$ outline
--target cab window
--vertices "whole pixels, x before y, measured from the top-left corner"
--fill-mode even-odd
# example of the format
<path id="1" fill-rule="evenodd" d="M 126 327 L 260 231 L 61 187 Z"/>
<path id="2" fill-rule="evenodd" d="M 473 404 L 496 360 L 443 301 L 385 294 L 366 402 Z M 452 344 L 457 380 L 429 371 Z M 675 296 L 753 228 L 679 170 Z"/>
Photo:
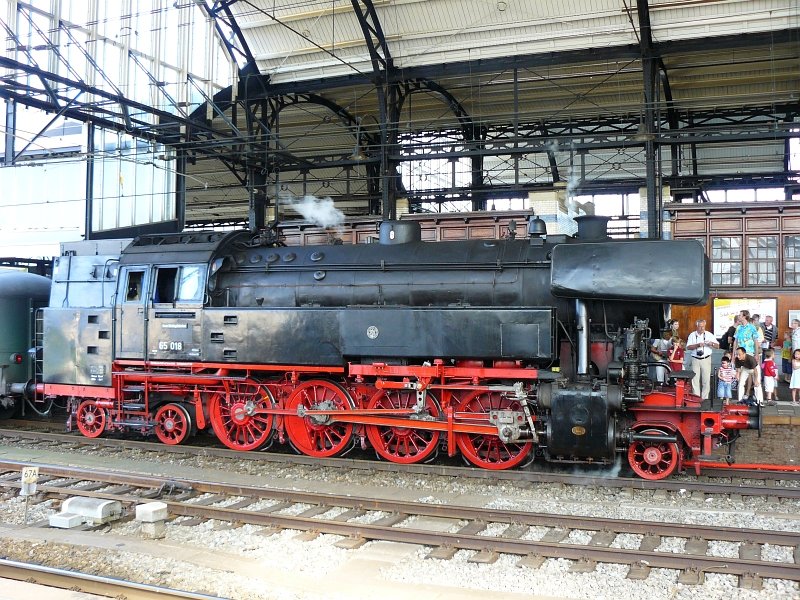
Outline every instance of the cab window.
<path id="1" fill-rule="evenodd" d="M 127 274 L 127 282 L 125 296 L 124 298 L 125 302 L 140 302 L 142 298 L 142 295 L 144 275 L 144 271 L 129 271 Z"/>
<path id="2" fill-rule="evenodd" d="M 157 271 L 155 291 L 153 298 L 153 302 L 157 304 L 172 303 L 175 301 L 175 287 L 178 268 L 174 267 L 168 268 L 158 268 Z"/>
<path id="3" fill-rule="evenodd" d="M 184 302 L 200 302 L 203 298 L 203 272 L 200 266 L 185 266 L 180 268 L 178 286 L 178 295 L 177 300 Z"/>
<path id="4" fill-rule="evenodd" d="M 203 266 L 196 265 L 177 267 L 163 267 L 158 269 L 156 279 L 156 287 L 153 299 L 153 303 L 160 304 L 182 302 L 199 302 L 203 300 L 204 286 Z"/>

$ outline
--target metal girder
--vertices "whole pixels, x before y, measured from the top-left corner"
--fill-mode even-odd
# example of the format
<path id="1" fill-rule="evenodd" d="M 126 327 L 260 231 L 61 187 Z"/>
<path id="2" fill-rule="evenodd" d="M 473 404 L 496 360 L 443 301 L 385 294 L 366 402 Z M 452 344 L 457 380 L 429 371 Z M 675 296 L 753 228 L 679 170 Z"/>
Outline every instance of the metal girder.
<path id="1" fill-rule="evenodd" d="M 43 75 L 44 71 L 38 67 L 38 64 L 32 55 L 28 46 L 22 44 L 14 31 L 4 21 L 0 20 L 0 23 L 10 39 L 15 43 L 14 48 L 26 55 L 30 63 L 37 71 L 35 74 L 41 81 L 45 93 L 56 108 L 60 108 L 59 104 L 59 100 L 50 82 Z"/>
<path id="2" fill-rule="evenodd" d="M 368 48 L 373 69 L 374 83 L 377 85 L 385 83 L 393 70 L 393 62 L 390 51 L 372 0 L 351 0 L 356 16 L 364 34 L 365 41 Z"/>
<path id="3" fill-rule="evenodd" d="M 260 75 L 256 60 L 253 55 L 230 7 L 236 4 L 238 0 L 215 0 L 210 8 L 204 0 L 200 6 L 213 20 L 219 38 L 225 46 L 228 53 L 237 65 L 244 60 L 244 65 L 239 68 L 240 76 Z M 223 25 L 229 28 L 232 33 L 229 37 L 223 29 Z M 270 77 L 262 75 L 268 83 Z"/>
<path id="4" fill-rule="evenodd" d="M 93 56 L 82 46 L 69 29 L 63 26 L 63 22 L 59 22 L 59 30 L 64 33 L 69 37 L 71 44 L 78 48 L 84 58 L 91 66 L 114 91 L 118 97 L 124 97 L 124 95 L 114 82 L 109 78 L 105 72 L 95 60 Z M 120 106 L 122 111 L 125 124 L 129 130 L 133 127 L 128 105 L 123 102 Z"/>
<path id="5" fill-rule="evenodd" d="M 82 92 L 79 92 L 77 96 L 70 101 L 56 113 L 28 142 L 23 148 L 14 155 L 13 154 L 12 164 L 18 160 L 25 152 L 39 137 L 45 133 L 54 122 L 65 114 L 73 103 L 78 99 Z"/>
<path id="6" fill-rule="evenodd" d="M 133 136 L 145 138 L 169 145 L 179 145 L 203 140 L 228 143 L 234 137 L 221 135 L 219 131 L 202 122 L 181 117 L 87 84 L 45 71 L 35 66 L 0 56 L 0 67 L 34 76 L 48 83 L 42 87 L 50 89 L 37 89 L 26 83 L 17 82 L 12 75 L 0 79 L 0 96 L 12 99 L 17 102 L 51 112 L 61 110 L 61 102 L 73 100 L 66 95 L 72 91 L 96 97 L 95 101 L 75 102 L 76 108 L 67 110 L 65 116 L 83 122 L 93 121 L 111 129 L 127 132 Z M 123 106 L 136 112 L 155 117 L 160 122 L 154 123 L 130 116 L 130 127 L 125 121 Z M 191 148 L 199 152 L 213 152 L 214 144 L 202 144 Z M 181 125 L 188 127 L 197 138 L 191 139 L 180 134 Z M 59 84 L 57 91 L 50 84 Z"/>
<path id="7" fill-rule="evenodd" d="M 372 67 L 372 82 L 376 90 L 379 113 L 380 143 L 380 171 L 379 175 L 382 213 L 384 219 L 396 219 L 396 204 L 397 182 L 400 178 L 395 165 L 389 161 L 389 150 L 397 145 L 398 137 L 397 125 L 399 112 L 399 99 L 398 84 L 394 81 L 395 71 L 391 54 L 373 3 L 369 0 L 351 0 L 359 24 L 369 51 Z M 377 207 L 372 206 L 369 212 L 376 212 Z"/>

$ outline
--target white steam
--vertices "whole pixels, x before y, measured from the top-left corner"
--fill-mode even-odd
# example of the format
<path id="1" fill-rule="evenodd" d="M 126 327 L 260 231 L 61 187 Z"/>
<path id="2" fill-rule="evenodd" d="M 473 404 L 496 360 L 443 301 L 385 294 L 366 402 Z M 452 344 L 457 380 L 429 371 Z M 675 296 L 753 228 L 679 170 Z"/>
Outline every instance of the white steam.
<path id="1" fill-rule="evenodd" d="M 301 215 L 304 219 L 318 226 L 326 228 L 337 228 L 344 222 L 345 216 L 340 210 L 335 207 L 334 202 L 330 197 L 320 198 L 310 195 L 305 195 L 301 199 L 289 194 L 279 196 L 279 204 L 290 208 Z"/>

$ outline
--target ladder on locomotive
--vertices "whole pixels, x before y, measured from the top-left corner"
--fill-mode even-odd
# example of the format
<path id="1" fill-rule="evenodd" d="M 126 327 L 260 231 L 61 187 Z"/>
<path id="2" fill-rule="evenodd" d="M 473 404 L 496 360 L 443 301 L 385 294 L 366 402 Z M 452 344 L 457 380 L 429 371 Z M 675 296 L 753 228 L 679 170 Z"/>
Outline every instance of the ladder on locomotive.
<path id="1" fill-rule="evenodd" d="M 44 315 L 42 307 L 34 310 L 34 333 L 33 337 L 34 345 L 33 369 L 32 378 L 34 382 L 34 401 L 37 402 L 40 400 L 38 388 L 38 384 L 43 382 L 43 340 L 44 334 L 43 327 Z"/>

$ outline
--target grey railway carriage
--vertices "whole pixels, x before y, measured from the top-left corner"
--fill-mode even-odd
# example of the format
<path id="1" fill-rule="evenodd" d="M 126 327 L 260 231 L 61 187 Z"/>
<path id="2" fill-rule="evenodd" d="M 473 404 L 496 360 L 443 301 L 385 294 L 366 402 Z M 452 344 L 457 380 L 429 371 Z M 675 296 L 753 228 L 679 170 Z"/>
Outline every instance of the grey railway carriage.
<path id="1" fill-rule="evenodd" d="M 199 429 L 211 429 L 226 446 L 241 450 L 259 449 L 276 439 L 312 456 L 333 456 L 359 445 L 390 461 L 408 463 L 428 460 L 441 450 L 484 468 L 509 468 L 537 457 L 562 462 L 609 462 L 625 451 L 633 468 L 644 477 L 664 478 L 705 447 L 699 424 L 704 412 L 679 377 L 671 389 L 658 388 L 647 376 L 648 323 L 663 320 L 663 303 L 697 304 L 707 299 L 707 258 L 695 241 L 608 240 L 604 218 L 583 217 L 577 237 L 546 235 L 541 220 L 530 221 L 530 238 L 423 243 L 416 222 L 383 222 L 379 244 L 284 247 L 260 243 L 260 238 L 244 231 L 141 236 L 116 253 L 63 256 L 56 262 L 50 305 L 44 312 L 44 373 L 38 391 L 71 399 L 73 422 L 84 435 L 97 436 L 112 430 L 154 433 L 163 443 L 181 443 Z M 746 409 L 715 430 L 714 441 L 754 424 Z"/>
<path id="2" fill-rule="evenodd" d="M 47 304 L 50 293 L 50 280 L 41 276 L 12 269 L 0 269 L 0 419 L 5 419 L 22 410 L 25 390 L 36 379 L 37 357 L 34 349 L 35 310 Z"/>

